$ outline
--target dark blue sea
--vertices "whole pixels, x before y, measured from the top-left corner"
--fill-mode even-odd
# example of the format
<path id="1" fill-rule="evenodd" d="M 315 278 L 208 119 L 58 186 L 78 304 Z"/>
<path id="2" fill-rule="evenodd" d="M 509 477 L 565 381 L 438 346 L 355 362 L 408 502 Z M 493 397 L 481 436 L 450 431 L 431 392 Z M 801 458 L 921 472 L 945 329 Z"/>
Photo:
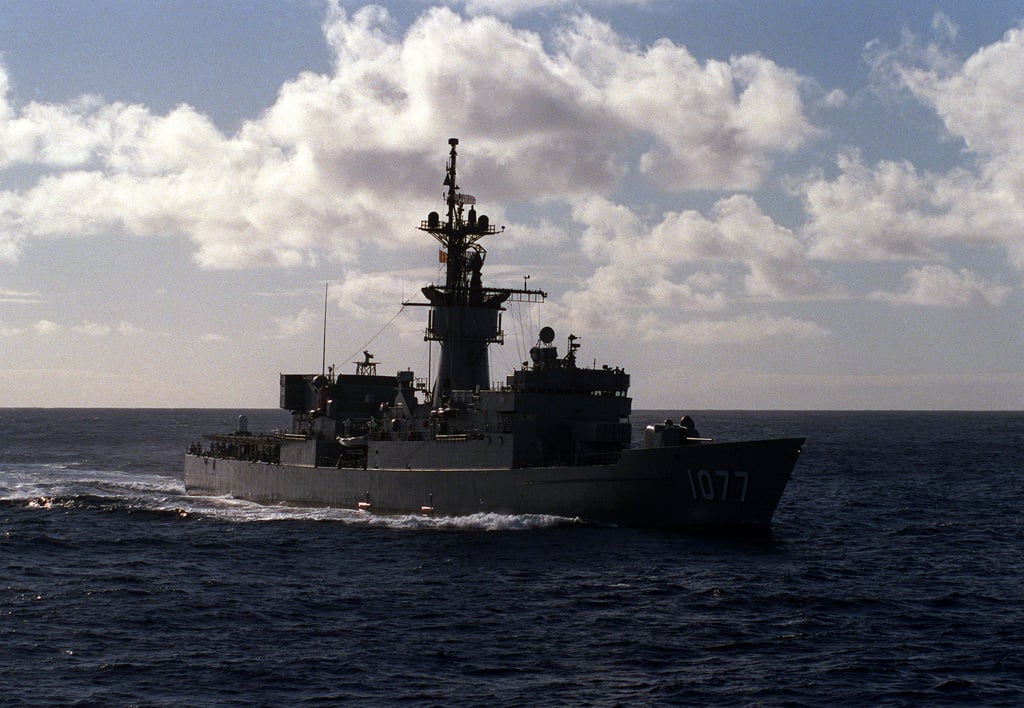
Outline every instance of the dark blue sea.
<path id="1" fill-rule="evenodd" d="M 462 519 L 380 518 L 353 511 L 264 507 L 228 499 L 187 497 L 180 480 L 183 450 L 203 432 L 234 429 L 236 410 L 0 410 L 0 705 L 456 705 L 519 706 L 708 705 L 1023 705 L 1024 697 L 1024 413 L 697 412 L 700 433 L 719 439 L 807 435 L 808 441 L 767 536 L 747 537 L 586 526 L 563 519 L 487 515 Z M 285 426 L 280 411 L 248 412 L 251 430 Z M 633 414 L 634 427 L 666 417 L 665 411 Z"/>

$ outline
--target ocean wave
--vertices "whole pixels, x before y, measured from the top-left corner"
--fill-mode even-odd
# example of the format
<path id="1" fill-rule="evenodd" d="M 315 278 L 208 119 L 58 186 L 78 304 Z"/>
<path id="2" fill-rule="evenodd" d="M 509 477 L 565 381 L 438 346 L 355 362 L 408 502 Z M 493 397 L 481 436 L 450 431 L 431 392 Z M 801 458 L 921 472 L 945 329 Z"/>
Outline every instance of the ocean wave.
<path id="1" fill-rule="evenodd" d="M 42 497 L 69 497 L 94 496 L 106 499 L 131 498 L 134 502 L 140 497 L 147 498 L 185 493 L 182 481 L 171 477 L 152 474 L 128 473 L 120 471 L 74 468 L 64 464 L 41 463 L 37 464 L 0 465 L 0 501 L 14 502 Z"/>
<path id="2" fill-rule="evenodd" d="M 399 530 L 416 530 L 526 531 L 580 524 L 580 520 L 549 515 L 480 513 L 460 517 L 424 515 L 380 515 L 352 509 L 282 505 L 262 505 L 254 502 L 219 496 L 192 496 L 187 494 L 180 479 L 161 475 L 74 468 L 59 463 L 58 464 L 0 465 L 0 502 L 38 509 L 62 508 L 165 512 L 182 517 L 205 518 L 236 523 L 287 521 L 331 522 Z"/>

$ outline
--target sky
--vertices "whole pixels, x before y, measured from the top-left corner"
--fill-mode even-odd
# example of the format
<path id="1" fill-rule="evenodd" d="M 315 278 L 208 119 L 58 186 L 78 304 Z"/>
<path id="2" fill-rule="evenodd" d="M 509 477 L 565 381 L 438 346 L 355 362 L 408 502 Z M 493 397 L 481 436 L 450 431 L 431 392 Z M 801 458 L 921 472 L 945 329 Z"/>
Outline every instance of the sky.
<path id="1" fill-rule="evenodd" d="M 38 2 L 0 0 L 0 406 L 274 408 L 278 403 L 278 373 L 319 373 L 323 362 L 324 291 L 328 289 L 326 361 L 346 373 L 368 348 L 384 373 L 410 369 L 425 379 L 438 356 L 424 343 L 425 309 L 400 304 L 423 299 L 419 288 L 442 279 L 435 240 L 415 228 L 430 210 L 442 211 L 447 139 L 458 136 L 460 185 L 504 232 L 486 238 L 485 286 L 543 288 L 546 304 L 508 303 L 504 346 L 491 348 L 491 375 L 496 382 L 525 360 L 541 326 L 552 326 L 563 351 L 569 334 L 580 336 L 579 361 L 624 367 L 631 375 L 634 409 L 1024 409 L 1024 2 L 749 0 L 470 0 L 363 3 L 304 0 Z"/>

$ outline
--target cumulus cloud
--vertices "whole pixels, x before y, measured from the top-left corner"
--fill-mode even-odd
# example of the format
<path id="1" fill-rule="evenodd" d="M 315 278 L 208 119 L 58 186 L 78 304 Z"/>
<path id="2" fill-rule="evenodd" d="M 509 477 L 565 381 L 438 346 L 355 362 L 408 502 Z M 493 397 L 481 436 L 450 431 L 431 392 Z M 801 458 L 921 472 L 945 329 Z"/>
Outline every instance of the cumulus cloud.
<path id="1" fill-rule="evenodd" d="M 904 279 L 908 286 L 906 291 L 899 293 L 875 292 L 870 297 L 897 305 L 937 306 L 951 308 L 964 307 L 979 302 L 983 302 L 993 306 L 1002 304 L 1011 292 L 1011 288 L 981 278 L 965 267 L 956 271 L 941 265 L 928 265 L 923 267 L 910 270 L 905 274 Z"/>
<path id="2" fill-rule="evenodd" d="M 874 167 L 865 166 L 857 151 L 847 151 L 838 156 L 837 163 L 840 173 L 834 180 L 816 178 L 801 186 L 807 218 L 805 230 L 814 237 L 813 256 L 826 259 L 862 261 L 935 258 L 934 243 L 937 239 L 954 235 L 965 225 L 951 214 L 949 207 L 938 202 L 940 191 L 936 187 L 941 177 L 934 175 L 920 175 L 910 162 L 883 161 Z"/>
<path id="3" fill-rule="evenodd" d="M 665 213 L 659 222 L 651 225 L 627 207 L 597 197 L 579 202 L 573 217 L 585 227 L 581 241 L 581 252 L 598 265 L 593 275 L 562 299 L 570 318 L 588 326 L 617 329 L 637 327 L 642 331 L 662 333 L 672 331 L 681 314 L 722 311 L 738 298 L 780 300 L 825 293 L 827 278 L 806 258 L 804 246 L 794 234 L 764 214 L 753 199 L 739 195 L 718 200 L 708 217 L 692 210 Z M 725 333 L 745 323 L 748 336 L 785 334 L 794 327 L 768 327 L 762 319 L 756 327 L 747 319 L 724 324 L 724 329 L 716 329 L 708 320 L 699 325 L 701 331 Z M 802 323 L 817 332 L 817 325 Z"/>
<path id="4" fill-rule="evenodd" d="M 0 259 L 14 260 L 30 240 L 116 232 L 143 235 L 185 234 L 194 242 L 196 262 L 207 268 L 305 265 L 324 257 L 355 265 L 367 245 L 390 247 L 416 237 L 407 226 L 420 216 L 408 211 L 437 185 L 438 155 L 449 134 L 470 141 L 479 187 L 495 200 L 531 197 L 571 198 L 589 192 L 609 192 L 629 171 L 640 171 L 666 189 L 754 187 L 765 178 L 775 154 L 793 151 L 817 133 L 803 113 L 801 76 L 756 54 L 700 63 L 685 48 L 664 40 L 645 48 L 633 46 L 610 27 L 584 14 L 557 23 L 546 38 L 488 15 L 464 17 L 442 7 L 426 11 L 402 33 L 382 7 L 367 7 L 350 14 L 333 4 L 324 23 L 324 36 L 335 58 L 331 74 L 303 73 L 282 86 L 275 104 L 228 136 L 196 109 L 185 104 L 161 116 L 143 106 L 86 97 L 64 104 L 14 104 L 6 71 L 0 65 L 0 171 L 19 165 L 31 166 L 42 175 L 23 187 L 0 192 Z M 630 150 L 638 143 L 647 144 L 642 157 Z"/>
<path id="5" fill-rule="evenodd" d="M 764 213 L 751 197 L 736 195 L 716 201 L 708 217 L 694 210 L 664 213 L 658 223 L 650 224 L 627 207 L 597 197 L 581 201 L 574 211 L 574 219 L 585 226 L 581 242 L 583 253 L 592 260 L 615 267 L 620 278 L 642 281 L 653 276 L 667 277 L 681 265 L 699 266 L 714 263 L 735 264 L 747 272 L 735 288 L 744 296 L 784 298 L 821 292 L 827 280 L 805 257 L 805 246 L 792 231 L 776 223 Z M 705 277 L 698 280 L 703 287 L 712 282 Z"/>
<path id="6" fill-rule="evenodd" d="M 980 50 L 963 62 L 937 44 L 922 47 L 910 38 L 898 50 L 873 51 L 869 58 L 876 73 L 937 112 L 950 138 L 962 140 L 969 163 L 946 172 L 923 172 L 907 161 L 886 160 L 868 166 L 855 151 L 846 151 L 838 157 L 839 175 L 829 180 L 819 176 L 807 180 L 799 189 L 807 214 L 806 233 L 815 240 L 811 253 L 817 257 L 848 260 L 914 259 L 921 260 L 944 260 L 952 243 L 995 246 L 1005 251 L 1009 264 L 1024 271 L 1024 131 L 1020 131 L 1020 117 L 1024 112 L 1024 28 L 1014 28 L 999 41 Z M 956 31 L 941 17 L 935 26 L 947 37 Z"/>
<path id="7" fill-rule="evenodd" d="M 800 91 L 802 80 L 796 73 L 755 54 L 701 64 L 686 48 L 663 39 L 643 50 L 632 47 L 605 25 L 585 16 L 561 32 L 561 47 L 571 62 L 571 69 L 584 75 L 589 94 L 628 130 L 653 138 L 651 148 L 640 157 L 640 169 L 663 186 L 678 189 L 701 188 L 755 188 L 767 174 L 773 153 L 794 151 L 817 133 L 804 116 Z"/>

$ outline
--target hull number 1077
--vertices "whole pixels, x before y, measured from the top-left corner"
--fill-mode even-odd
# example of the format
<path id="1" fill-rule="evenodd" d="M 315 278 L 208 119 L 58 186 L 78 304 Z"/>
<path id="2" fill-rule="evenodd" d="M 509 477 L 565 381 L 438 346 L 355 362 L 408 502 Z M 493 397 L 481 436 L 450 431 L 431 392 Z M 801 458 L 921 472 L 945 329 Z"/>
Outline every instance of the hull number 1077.
<path id="1" fill-rule="evenodd" d="M 707 470 L 696 470 L 691 468 L 687 470 L 687 474 L 690 490 L 694 500 L 725 502 L 730 500 L 742 502 L 746 502 L 749 478 L 747 471 Z"/>

